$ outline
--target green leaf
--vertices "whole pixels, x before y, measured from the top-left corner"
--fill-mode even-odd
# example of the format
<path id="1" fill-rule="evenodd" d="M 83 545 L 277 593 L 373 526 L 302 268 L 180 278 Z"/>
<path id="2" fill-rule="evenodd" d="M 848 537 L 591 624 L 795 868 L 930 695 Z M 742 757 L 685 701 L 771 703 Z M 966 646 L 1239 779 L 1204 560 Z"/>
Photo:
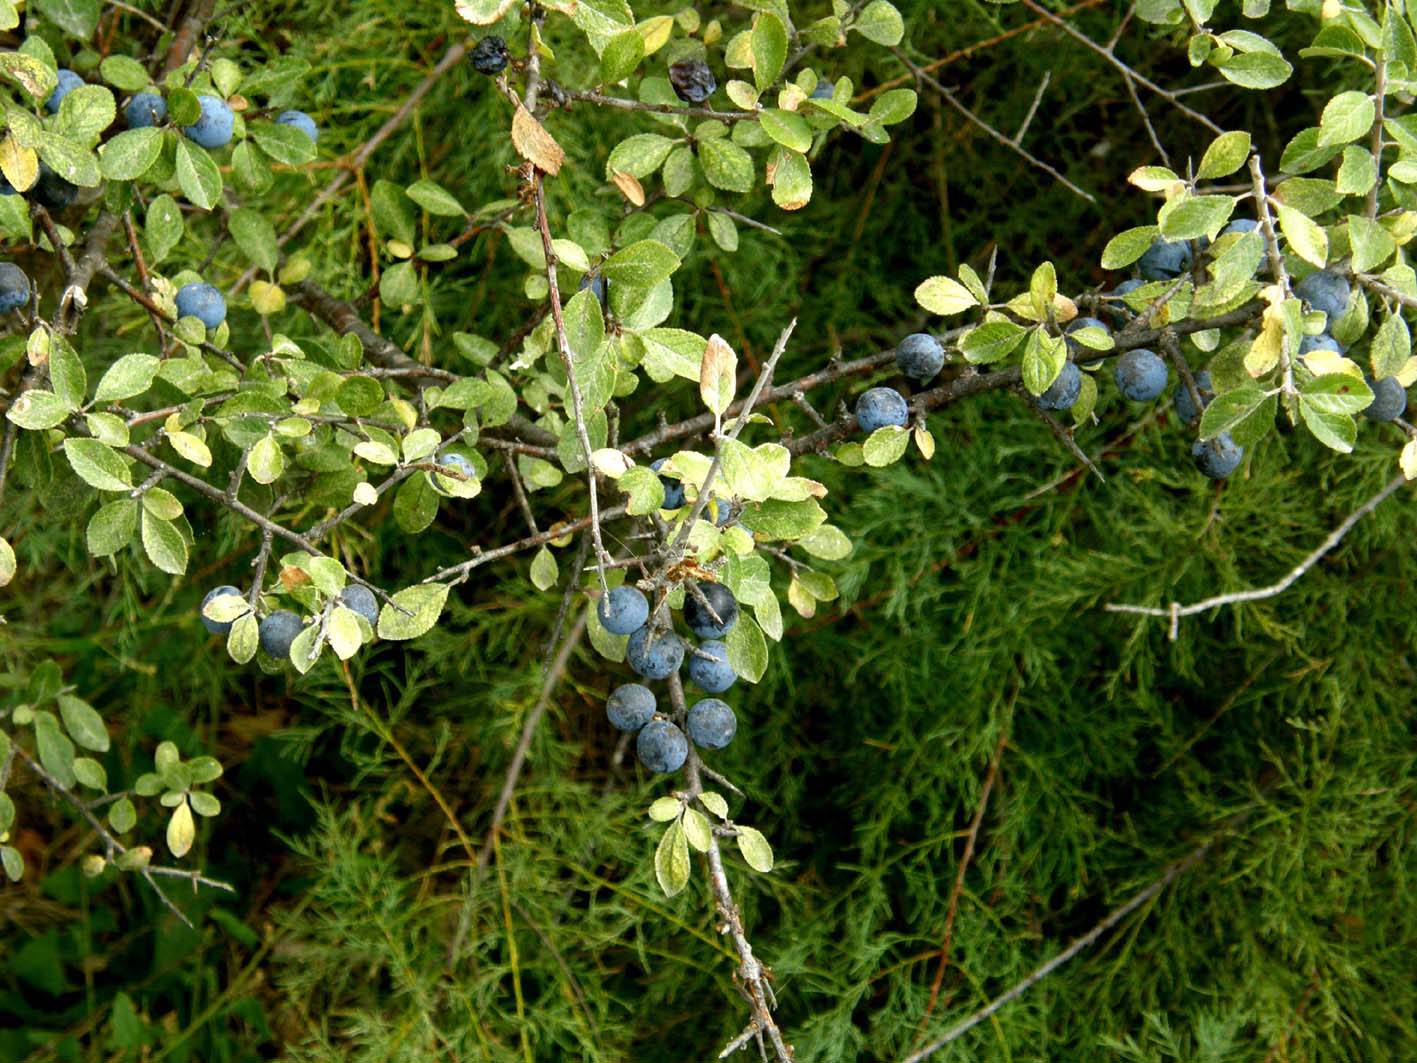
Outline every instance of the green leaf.
<path id="1" fill-rule="evenodd" d="M 1126 267 L 1139 259 L 1149 248 L 1159 235 L 1158 226 L 1143 226 L 1126 230 L 1113 237 L 1104 248 L 1100 265 L 1105 269 L 1118 269 Z"/>
<path id="2" fill-rule="evenodd" d="M 189 852 L 195 840 L 195 826 L 191 810 L 185 797 L 173 811 L 166 830 L 166 842 L 169 850 L 174 857 L 181 858 Z"/>
<path id="3" fill-rule="evenodd" d="M 1382 265 L 1393 255 L 1397 248 L 1395 240 L 1380 224 L 1361 215 L 1349 215 L 1348 220 L 1349 239 L 1353 254 L 1351 267 L 1357 272 L 1369 272 Z"/>
<path id="4" fill-rule="evenodd" d="M 110 747 L 110 738 L 100 714 L 82 699 L 69 694 L 60 694 L 58 700 L 61 715 L 65 728 L 76 743 L 82 748 L 105 753 Z"/>
<path id="5" fill-rule="evenodd" d="M 149 205 L 145 215 L 144 232 L 150 251 L 152 263 L 160 262 L 181 240 L 184 233 L 184 222 L 180 209 L 170 195 L 164 194 L 155 198 Z"/>
<path id="6" fill-rule="evenodd" d="M 1014 322 L 1001 320 L 988 322 L 966 334 L 961 341 L 961 349 L 967 361 L 976 364 L 989 364 L 1000 361 L 1010 355 L 1025 338 L 1027 330 Z"/>
<path id="7" fill-rule="evenodd" d="M 1356 414 L 1367 408 L 1373 401 L 1373 392 L 1359 376 L 1344 372 L 1334 372 L 1317 376 L 1303 385 L 1300 390 L 1300 403 L 1309 405 L 1315 410 L 1325 414 Z"/>
<path id="8" fill-rule="evenodd" d="M 1261 52 L 1237 54 L 1220 64 L 1218 68 L 1222 76 L 1240 87 L 1258 90 L 1270 89 L 1284 83 L 1293 71 L 1292 65 L 1280 56 Z"/>
<path id="9" fill-rule="evenodd" d="M 50 334 L 50 349 L 49 366 L 51 382 L 54 392 L 71 410 L 76 409 L 83 403 L 87 389 L 87 378 L 83 365 L 76 352 L 60 334 Z"/>
<path id="10" fill-rule="evenodd" d="M 628 173 L 638 179 L 643 179 L 657 170 L 664 162 L 677 142 L 659 134 L 645 133 L 631 136 L 617 144 L 607 159 L 605 171 L 606 179 L 611 180 L 614 172 Z"/>
<path id="11" fill-rule="evenodd" d="M 420 302 L 420 294 L 418 273 L 412 262 L 405 261 L 397 263 L 385 270 L 380 279 L 379 291 L 381 299 L 390 306 L 415 305 Z"/>
<path id="12" fill-rule="evenodd" d="M 559 568 L 554 555 L 547 547 L 543 546 L 534 557 L 530 569 L 530 577 L 533 584 L 538 590 L 545 591 L 556 584 L 559 577 Z"/>
<path id="13" fill-rule="evenodd" d="M 813 556 L 826 560 L 842 560 L 849 556 L 853 549 L 852 541 L 838 528 L 829 524 L 823 524 L 812 532 L 799 539 L 797 544 Z"/>
<path id="14" fill-rule="evenodd" d="M 1229 175 L 1239 170 L 1245 163 L 1251 151 L 1251 135 L 1244 131 L 1233 131 L 1222 134 L 1207 148 L 1196 173 L 1196 180 L 1211 180 Z"/>
<path id="15" fill-rule="evenodd" d="M 247 472 L 254 481 L 261 484 L 270 484 L 280 477 L 285 467 L 285 458 L 283 450 L 272 434 L 267 434 L 255 443 L 249 454 L 247 464 Z"/>
<path id="16" fill-rule="evenodd" d="M 616 482 L 616 487 L 628 497 L 628 514 L 635 516 L 647 515 L 656 512 L 663 507 L 664 499 L 664 487 L 657 474 L 644 466 L 634 466 L 627 470 Z"/>
<path id="17" fill-rule="evenodd" d="M 99 67 L 100 76 L 111 85 L 124 92 L 136 93 L 150 86 L 151 80 L 145 67 L 135 59 L 121 55 L 110 55 L 102 60 Z"/>
<path id="18" fill-rule="evenodd" d="M 700 852 L 707 853 L 712 846 L 712 830 L 708 819 L 696 809 L 690 807 L 685 809 L 683 817 L 681 821 L 685 835 L 690 845 Z"/>
<path id="19" fill-rule="evenodd" d="M 669 822 L 678 818 L 684 805 L 676 798 L 671 796 L 657 798 L 650 806 L 646 813 L 652 821 L 659 822 Z"/>
<path id="20" fill-rule="evenodd" d="M 1374 102 L 1365 92 L 1347 91 L 1334 96 L 1326 105 L 1320 120 L 1318 146 L 1327 147 L 1349 143 L 1361 137 L 1370 131 L 1376 119 L 1376 110 Z"/>
<path id="21" fill-rule="evenodd" d="M 98 186 L 102 179 L 94 153 L 80 142 L 56 133 L 46 131 L 42 134 L 38 149 L 41 159 L 57 174 L 77 186 L 90 188 Z"/>
<path id="22" fill-rule="evenodd" d="M 786 60 L 788 44 L 787 31 L 782 19 L 770 11 L 759 11 L 754 17 L 750 40 L 752 70 L 755 84 L 760 93 L 775 82 Z"/>
<path id="23" fill-rule="evenodd" d="M 750 683 L 757 683 L 765 672 L 768 661 L 768 649 L 762 630 L 753 618 L 740 614 L 740 619 L 725 637 L 729 663 L 739 677 Z"/>
<path id="24" fill-rule="evenodd" d="M 1378 169 L 1376 161 L 1370 151 L 1356 145 L 1349 145 L 1343 149 L 1342 160 L 1336 181 L 1336 192 L 1345 195 L 1364 195 L 1378 182 Z"/>
<path id="25" fill-rule="evenodd" d="M 775 141 L 794 152 L 805 152 L 810 148 L 813 137 L 812 130 L 805 118 L 798 114 L 779 109 L 769 108 L 760 112 L 759 120 L 764 132 Z"/>
<path id="26" fill-rule="evenodd" d="M 769 161 L 773 202 L 780 208 L 788 211 L 801 209 L 810 201 L 813 189 L 812 173 L 806 156 L 778 146 Z"/>
<path id="27" fill-rule="evenodd" d="M 15 811 L 13 801 L 7 793 L 0 791 L 0 836 L 7 834 L 10 830 L 15 820 Z M 5 762 L 8 763 L 8 739 L 6 739 L 7 750 L 1 751 L 5 756 Z"/>
<path id="28" fill-rule="evenodd" d="M 95 30 L 100 14 L 99 0 L 32 0 L 32 7 L 72 37 L 84 40 L 92 36 Z"/>
<path id="29" fill-rule="evenodd" d="M 103 176 L 110 180 L 132 180 L 143 176 L 160 157 L 163 141 L 163 131 L 155 126 L 130 130 L 120 133 L 101 147 L 99 165 Z"/>
<path id="30" fill-rule="evenodd" d="M 727 191 L 746 193 L 752 190 L 754 179 L 754 170 L 752 158 L 745 150 L 725 137 L 699 141 L 697 149 L 699 162 L 709 183 L 715 187 Z"/>
<path id="31" fill-rule="evenodd" d="M 72 741 L 61 732 L 57 717 L 47 711 L 38 711 L 34 717 L 34 726 L 37 752 L 42 765 L 64 788 L 72 788 L 77 781 L 73 769 L 75 751 Z"/>
<path id="32" fill-rule="evenodd" d="M 116 106 L 112 92 L 107 87 L 87 84 L 75 88 L 63 98 L 55 123 L 56 131 L 71 139 L 82 147 L 87 148 L 95 144 L 101 133 L 113 123 L 116 116 Z"/>
<path id="33" fill-rule="evenodd" d="M 900 459 L 908 448 L 910 433 L 907 428 L 893 425 L 888 425 L 874 431 L 863 444 L 863 453 L 866 464 L 873 467 L 884 467 L 892 464 Z"/>
<path id="34" fill-rule="evenodd" d="M 1247 384 L 1218 395 L 1206 408 L 1202 416 L 1199 428 L 1199 439 L 1208 440 L 1230 431 L 1253 413 L 1267 397 L 1265 390 L 1254 384 Z"/>
<path id="35" fill-rule="evenodd" d="M 718 793 L 711 791 L 705 791 L 699 795 L 699 801 L 712 813 L 720 819 L 727 819 L 729 812 L 729 808 L 725 799 Z"/>
<path id="36" fill-rule="evenodd" d="M 108 503 L 97 510 L 90 519 L 87 527 L 86 536 L 88 550 L 95 557 L 111 556 L 126 547 L 137 531 L 139 504 L 137 500 L 126 498 Z"/>
<path id="37" fill-rule="evenodd" d="M 278 264 L 279 252 L 274 226 L 261 211 L 250 208 L 237 208 L 228 217 L 228 230 L 238 246 L 253 264 L 266 271 L 273 271 Z"/>
<path id="38" fill-rule="evenodd" d="M 903 37 L 904 25 L 902 17 L 894 5 L 886 0 L 872 0 L 851 25 L 851 29 L 877 44 L 887 47 L 893 47 L 899 44 Z"/>
<path id="39" fill-rule="evenodd" d="M 111 365 L 100 380 L 95 393 L 95 401 L 102 402 L 122 400 L 141 394 L 149 388 L 162 363 L 157 357 L 147 354 L 135 353 L 121 357 Z"/>
<path id="40" fill-rule="evenodd" d="M 17 882 L 21 880 L 24 870 L 24 861 L 20 852 L 12 846 L 4 845 L 0 847 L 0 864 L 2 864 L 6 874 L 11 881 Z"/>
<path id="41" fill-rule="evenodd" d="M 127 796 L 119 798 L 110 808 L 107 816 L 110 827 L 117 833 L 122 834 L 126 833 L 134 827 L 137 821 L 136 810 L 131 800 Z"/>
<path id="42" fill-rule="evenodd" d="M 302 131 L 292 126 L 275 123 L 275 122 L 251 122 L 248 128 L 249 134 L 262 151 L 277 162 L 292 166 L 299 166 L 315 158 L 317 151 L 315 143 Z"/>
<path id="43" fill-rule="evenodd" d="M 141 515 L 141 536 L 145 551 L 152 563 L 162 571 L 179 576 L 185 572 L 188 560 L 188 548 L 185 540 L 174 523 L 158 518 L 148 511 L 143 511 Z"/>
<path id="44" fill-rule="evenodd" d="M 683 890 L 689 880 L 691 872 L 687 840 L 681 823 L 677 820 L 669 824 L 656 849 L 655 858 L 655 877 L 666 897 L 673 897 Z"/>
<path id="45" fill-rule="evenodd" d="M 1229 219 L 1236 203 L 1232 197 L 1223 195 L 1197 196 L 1187 194 L 1172 200 L 1161 208 L 1158 218 L 1161 235 L 1168 240 L 1190 240 L 1205 236 L 1213 238 Z"/>
<path id="46" fill-rule="evenodd" d="M 1057 378 L 1067 360 L 1067 346 L 1063 338 L 1050 336 L 1041 327 L 1030 330 L 1025 346 L 1022 365 L 1022 378 L 1026 389 L 1034 396 L 1041 395 Z"/>
<path id="47" fill-rule="evenodd" d="M 207 151 L 195 146 L 184 137 L 177 140 L 176 149 L 176 177 L 182 192 L 191 203 L 205 210 L 211 210 L 220 200 L 222 184 L 220 172 Z"/>
<path id="48" fill-rule="evenodd" d="M 88 788 L 100 791 L 107 791 L 107 773 L 99 762 L 88 757 L 76 757 L 73 762 L 73 769 L 78 783 Z"/>
<path id="49" fill-rule="evenodd" d="M 909 118 L 916 110 L 918 99 L 914 91 L 907 89 L 891 89 L 875 99 L 868 113 L 869 121 L 874 124 L 883 126 L 897 124 Z"/>
<path id="50" fill-rule="evenodd" d="M 1371 343 L 1370 357 L 1374 377 L 1378 379 L 1394 375 L 1404 367 L 1412 353 L 1410 330 L 1399 312 L 1387 315 L 1379 327 Z"/>
<path id="51" fill-rule="evenodd" d="M 11 583 L 17 571 L 17 560 L 12 546 L 5 537 L 0 537 L 0 587 L 4 587 Z M 4 750 L 0 748 L 0 757 L 4 756 Z"/>
<path id="52" fill-rule="evenodd" d="M 424 179 L 415 182 L 407 187 L 406 192 L 407 196 L 430 213 L 441 216 L 460 217 L 466 216 L 467 211 L 457 199 L 439 184 L 430 180 Z"/>
<path id="53" fill-rule="evenodd" d="M 1320 130 L 1316 127 L 1309 127 L 1295 135 L 1286 146 L 1281 156 L 1280 167 L 1283 172 L 1291 174 L 1300 174 L 1310 172 L 1326 164 L 1340 152 L 1339 146 L 1323 147 L 1319 145 Z M 1392 130 L 1392 123 L 1388 123 L 1387 129 Z M 1417 146 L 1417 138 L 1414 138 L 1414 146 Z"/>
<path id="54" fill-rule="evenodd" d="M 64 440 L 63 445 L 66 457 L 76 473 L 89 485 L 103 491 L 124 491 L 132 488 L 131 473 L 127 464 L 114 450 L 95 439 L 80 437 L 69 437 Z"/>
<path id="55" fill-rule="evenodd" d="M 976 297 L 961 283 L 947 276 L 933 276 L 922 282 L 916 289 L 914 294 L 917 303 L 930 312 L 943 316 L 947 316 L 963 312 L 978 304 Z"/>
<path id="56" fill-rule="evenodd" d="M 641 289 L 649 289 L 670 277 L 680 264 L 680 259 L 664 244 L 651 240 L 641 240 L 618 252 L 605 262 L 601 273 L 613 283 Z M 697 362 L 693 378 L 697 380 Z"/>
<path id="57" fill-rule="evenodd" d="M 645 40 L 637 29 L 625 29 L 610 38 L 601 54 L 601 81 L 608 84 L 613 84 L 622 80 L 634 71 L 645 55 Z"/>
<path id="58" fill-rule="evenodd" d="M 432 583 L 416 585 L 405 589 L 392 596 L 392 604 L 385 603 L 380 612 L 377 632 L 380 638 L 391 640 L 406 640 L 416 638 L 432 628 L 440 616 L 450 589 L 448 584 Z"/>
<path id="59" fill-rule="evenodd" d="M 1316 406 L 1301 395 L 1299 406 L 1301 417 L 1314 436 L 1323 444 L 1340 453 L 1351 453 L 1356 439 L 1356 425 L 1352 417 L 1346 414 L 1331 412 Z"/>
<path id="60" fill-rule="evenodd" d="M 741 825 L 736 825 L 738 848 L 746 863 L 753 869 L 761 873 L 770 873 L 774 865 L 774 858 L 771 846 L 763 834 L 754 828 Z"/>
<path id="61" fill-rule="evenodd" d="M 1324 230 L 1300 211 L 1279 203 L 1277 209 L 1281 229 L 1286 240 L 1294 252 L 1305 261 L 1321 269 L 1326 264 L 1328 253 L 1328 237 Z"/>

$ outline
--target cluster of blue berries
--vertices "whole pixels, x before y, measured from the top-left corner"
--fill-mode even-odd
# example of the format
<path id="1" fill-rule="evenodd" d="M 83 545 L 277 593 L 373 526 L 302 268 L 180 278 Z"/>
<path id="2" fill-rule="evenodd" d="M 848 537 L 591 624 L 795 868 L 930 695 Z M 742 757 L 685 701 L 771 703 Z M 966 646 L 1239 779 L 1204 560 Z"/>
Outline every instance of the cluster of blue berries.
<path id="1" fill-rule="evenodd" d="M 288 659 L 291 647 L 305 626 L 303 619 L 291 610 L 275 609 L 258 622 L 258 636 L 260 649 L 274 659 L 283 661 Z M 367 620 L 371 626 L 377 627 L 379 609 L 375 595 L 366 586 L 351 584 L 343 589 L 338 596 L 340 604 Z M 239 589 L 229 584 L 212 588 L 203 598 L 199 611 L 203 626 L 212 634 L 227 635 L 235 621 L 216 621 L 205 616 L 205 609 L 214 599 L 224 596 L 242 596 Z"/>
<path id="2" fill-rule="evenodd" d="M 183 134 L 195 144 L 208 149 L 218 149 L 230 143 L 234 130 L 234 112 L 225 100 L 211 95 L 198 95 L 200 113 L 196 123 L 182 128 Z M 168 107 L 163 97 L 153 92 L 145 91 L 135 94 L 124 107 L 123 112 L 127 125 L 132 129 L 153 127 L 161 124 L 167 119 Z M 310 114 L 297 110 L 286 110 L 275 118 L 277 124 L 286 125 L 300 130 L 313 142 L 318 142 L 319 130 Z M 58 109 L 51 96 L 52 109 Z M 61 71 L 61 89 L 63 85 L 62 74 L 72 72 Z"/>
<path id="3" fill-rule="evenodd" d="M 633 671 L 646 680 L 665 680 L 680 670 L 687 656 L 688 679 L 709 695 L 724 693 L 736 682 L 737 674 L 729 663 L 727 646 L 722 640 L 738 622 L 739 605 L 731 591 L 721 584 L 705 582 L 687 585 L 682 616 L 688 628 L 703 641 L 691 648 L 674 630 L 655 630 L 651 623 L 649 601 L 639 589 L 628 585 L 612 589 L 600 602 L 596 611 L 601 624 L 612 634 L 628 635 L 626 659 Z M 639 682 L 618 686 L 607 701 L 607 718 L 616 729 L 637 735 L 636 752 L 642 764 L 651 771 L 663 774 L 679 770 L 687 759 L 690 741 L 701 748 L 718 750 L 728 746 L 736 733 L 736 718 L 731 708 L 717 696 L 701 699 L 688 709 L 682 731 L 678 724 L 659 715 L 655 693 Z"/>

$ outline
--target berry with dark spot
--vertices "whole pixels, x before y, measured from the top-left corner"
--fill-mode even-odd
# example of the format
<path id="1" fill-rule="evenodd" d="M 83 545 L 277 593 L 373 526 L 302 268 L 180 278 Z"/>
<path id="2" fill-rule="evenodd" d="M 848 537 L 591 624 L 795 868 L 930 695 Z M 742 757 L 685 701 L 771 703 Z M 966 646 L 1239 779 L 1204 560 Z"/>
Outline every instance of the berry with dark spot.
<path id="1" fill-rule="evenodd" d="M 640 730 L 636 745 L 636 752 L 640 761 L 648 770 L 658 773 L 669 773 L 679 770 L 687 759 L 688 751 L 688 741 L 680 729 L 672 723 L 664 720 L 653 720 Z"/>
<path id="2" fill-rule="evenodd" d="M 611 589 L 601 600 L 597 609 L 597 615 L 606 630 L 615 635 L 630 635 L 645 625 L 649 615 L 649 604 L 644 594 L 635 587 L 626 585 Z"/>
<path id="3" fill-rule="evenodd" d="M 685 622 L 697 636 L 708 639 L 721 639 L 736 625 L 739 614 L 739 605 L 730 589 L 719 583 L 698 583 L 686 589 L 683 611 Z M 698 596 L 693 592 L 697 588 Z"/>
<path id="4" fill-rule="evenodd" d="M 611 725 L 621 731 L 632 733 L 638 732 L 652 720 L 658 704 L 653 692 L 643 685 L 635 683 L 622 685 L 613 691 L 607 701 L 606 713 Z"/>
<path id="5" fill-rule="evenodd" d="M 490 35 L 478 42 L 471 52 L 470 57 L 473 68 L 479 73 L 490 76 L 494 76 L 502 72 L 508 64 L 510 58 L 506 42 L 500 36 Z"/>
<path id="6" fill-rule="evenodd" d="M 1217 480 L 1226 478 L 1237 469 L 1243 459 L 1244 449 L 1234 442 L 1228 433 L 1224 433 L 1206 442 L 1198 440 L 1192 446 L 1192 458 L 1197 469 L 1209 478 Z"/>
<path id="7" fill-rule="evenodd" d="M 668 69 L 670 82 L 677 96 L 685 102 L 693 104 L 701 103 L 716 91 L 717 85 L 714 76 L 707 63 L 698 59 L 684 59 L 670 65 Z"/>
<path id="8" fill-rule="evenodd" d="M 688 712 L 686 723 L 689 738 L 700 748 L 715 749 L 725 748 L 736 735 L 736 718 L 732 708 L 718 698 L 706 698 L 695 703 Z"/>
<path id="9" fill-rule="evenodd" d="M 633 632 L 629 637 L 626 649 L 626 659 L 633 671 L 646 678 L 662 680 L 675 673 L 682 665 L 686 646 L 676 633 L 665 631 L 651 637 L 650 627 L 644 626 Z"/>

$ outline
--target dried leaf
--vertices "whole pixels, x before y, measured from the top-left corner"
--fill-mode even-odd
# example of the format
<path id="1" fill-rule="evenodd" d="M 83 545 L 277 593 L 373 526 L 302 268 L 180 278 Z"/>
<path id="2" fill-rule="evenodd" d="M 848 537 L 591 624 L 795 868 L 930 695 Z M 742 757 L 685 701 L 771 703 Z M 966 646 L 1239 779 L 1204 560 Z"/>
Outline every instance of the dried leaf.
<path id="1" fill-rule="evenodd" d="M 720 415 L 731 405 L 736 387 L 737 356 L 727 342 L 716 333 L 709 338 L 702 358 L 700 370 L 700 393 L 706 406 L 714 413 Z"/>
<path id="2" fill-rule="evenodd" d="M 564 151 L 555 140 L 526 108 L 519 106 L 514 116 L 512 127 L 512 140 L 517 151 L 540 170 L 553 175 L 558 174 L 564 159 Z"/>
<path id="3" fill-rule="evenodd" d="M 612 172 L 612 179 L 622 194 L 634 207 L 642 207 L 645 203 L 646 199 L 643 187 L 638 179 L 628 173 L 616 170 Z"/>

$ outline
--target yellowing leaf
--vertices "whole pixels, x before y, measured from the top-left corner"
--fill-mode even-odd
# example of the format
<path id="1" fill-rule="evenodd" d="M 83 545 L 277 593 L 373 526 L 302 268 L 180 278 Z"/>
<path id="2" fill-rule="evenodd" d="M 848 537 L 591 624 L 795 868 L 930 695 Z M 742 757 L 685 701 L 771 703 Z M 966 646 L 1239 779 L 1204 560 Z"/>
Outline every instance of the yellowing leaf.
<path id="1" fill-rule="evenodd" d="M 713 334 L 706 345 L 700 367 L 700 394 L 706 406 L 717 415 L 721 415 L 732 403 L 736 387 L 737 356 L 729 344 L 719 335 Z"/>
<path id="2" fill-rule="evenodd" d="M 915 300 L 925 309 L 942 317 L 960 313 L 978 304 L 977 299 L 962 283 L 945 276 L 934 276 L 921 283 L 915 291 Z"/>

